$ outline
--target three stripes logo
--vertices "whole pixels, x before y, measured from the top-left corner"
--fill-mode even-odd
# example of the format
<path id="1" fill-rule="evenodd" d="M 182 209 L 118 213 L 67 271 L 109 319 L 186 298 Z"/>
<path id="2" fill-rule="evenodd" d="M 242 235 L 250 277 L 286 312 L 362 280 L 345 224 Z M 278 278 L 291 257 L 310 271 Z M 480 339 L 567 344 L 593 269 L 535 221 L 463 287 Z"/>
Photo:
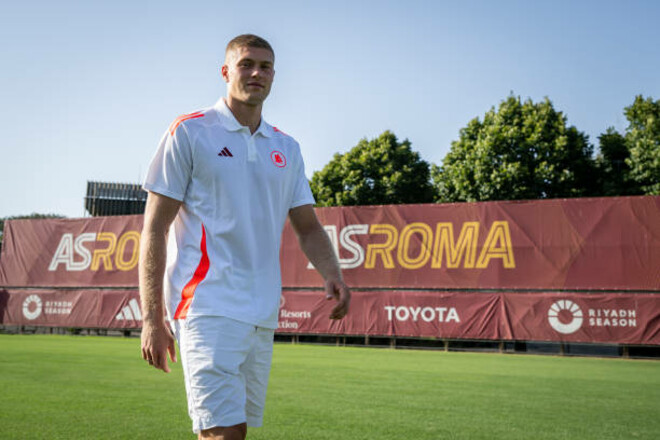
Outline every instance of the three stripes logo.
<path id="1" fill-rule="evenodd" d="M 128 304 L 128 305 L 123 307 L 119 314 L 117 314 L 115 319 L 119 321 L 128 320 L 132 320 L 137 321 L 142 320 L 142 318 L 139 305 L 136 299 L 131 299 Z"/>
<path id="2" fill-rule="evenodd" d="M 227 147 L 224 147 L 218 155 L 218 156 L 229 157 L 233 157 L 233 155 Z"/>

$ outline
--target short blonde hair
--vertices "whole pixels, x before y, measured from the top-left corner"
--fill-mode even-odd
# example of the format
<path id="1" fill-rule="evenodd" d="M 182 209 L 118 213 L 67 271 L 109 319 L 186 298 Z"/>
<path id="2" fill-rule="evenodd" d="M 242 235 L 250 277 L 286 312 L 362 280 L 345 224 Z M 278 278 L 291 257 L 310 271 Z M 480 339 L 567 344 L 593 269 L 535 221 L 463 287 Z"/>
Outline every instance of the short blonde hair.
<path id="1" fill-rule="evenodd" d="M 269 50 L 274 56 L 274 52 L 270 44 L 264 39 L 256 35 L 252 34 L 243 34 L 234 38 L 227 44 L 225 58 L 226 59 L 229 53 L 238 48 L 244 47 L 261 48 Z"/>

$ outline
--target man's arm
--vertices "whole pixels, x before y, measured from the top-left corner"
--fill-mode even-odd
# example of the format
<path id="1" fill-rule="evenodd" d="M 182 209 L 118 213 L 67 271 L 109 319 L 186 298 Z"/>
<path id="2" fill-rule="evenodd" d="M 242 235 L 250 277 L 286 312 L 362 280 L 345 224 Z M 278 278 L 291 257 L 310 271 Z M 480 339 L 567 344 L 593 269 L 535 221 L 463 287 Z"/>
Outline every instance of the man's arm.
<path id="1" fill-rule="evenodd" d="M 181 206 L 181 202 L 153 192 L 149 192 L 146 204 L 143 228 L 140 245 L 139 274 L 139 287 L 143 319 L 143 325 L 141 333 L 141 341 L 142 357 L 157 369 L 162 369 L 165 373 L 170 371 L 167 361 L 168 351 L 172 362 L 176 362 L 174 339 L 165 318 L 165 312 L 163 300 L 163 280 L 166 264 L 167 236 L 169 228 Z"/>
<path id="2" fill-rule="evenodd" d="M 308 258 L 325 280 L 326 299 L 336 298 L 337 302 L 330 315 L 330 319 L 341 319 L 347 314 L 350 304 L 350 290 L 344 283 L 335 252 L 325 231 L 319 222 L 313 209 L 312 205 L 304 205 L 289 210 L 289 216 L 290 222 L 297 235 L 301 248 Z"/>

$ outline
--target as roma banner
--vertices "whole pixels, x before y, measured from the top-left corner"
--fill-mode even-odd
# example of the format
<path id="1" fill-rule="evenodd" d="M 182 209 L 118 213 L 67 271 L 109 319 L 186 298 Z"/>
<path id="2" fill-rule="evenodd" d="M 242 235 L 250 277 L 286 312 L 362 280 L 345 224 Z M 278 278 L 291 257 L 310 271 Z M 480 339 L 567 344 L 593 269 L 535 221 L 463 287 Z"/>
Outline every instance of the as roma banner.
<path id="1" fill-rule="evenodd" d="M 347 284 L 355 287 L 384 288 L 469 289 L 619 290 L 640 291 L 660 291 L 660 196 L 627 197 L 508 202 L 497 202 L 319 208 L 316 212 L 337 251 Z M 282 255 L 283 285 L 287 287 L 314 287 L 322 285 L 321 279 L 300 250 L 292 228 L 288 225 L 284 229 Z"/>
<path id="2" fill-rule="evenodd" d="M 139 295 L 137 290 L 120 289 L 116 290 L 81 289 L 71 290 L 60 289 L 56 290 L 40 289 L 5 289 L 0 291 L 0 323 L 7 325 L 43 326 L 54 327 L 109 328 L 141 328 L 142 320 L 139 304 Z"/>
<path id="3" fill-rule="evenodd" d="M 137 286 L 137 268 L 139 253 L 139 245 L 143 216 L 139 215 L 130 216 L 100 217 L 77 219 L 40 219 L 8 220 L 5 225 L 0 264 L 0 286 L 17 286 L 62 287 Z"/>
<path id="4" fill-rule="evenodd" d="M 348 284 L 355 288 L 442 289 L 504 289 L 660 291 L 660 196 L 531 201 L 318 208 L 317 213 L 337 252 Z M 13 220 L 6 221 L 0 267 L 0 286 L 20 287 L 137 287 L 137 268 L 142 215 L 77 219 Z M 291 226 L 287 224 L 283 234 L 281 261 L 284 287 L 322 287 L 321 279 L 301 251 Z"/>

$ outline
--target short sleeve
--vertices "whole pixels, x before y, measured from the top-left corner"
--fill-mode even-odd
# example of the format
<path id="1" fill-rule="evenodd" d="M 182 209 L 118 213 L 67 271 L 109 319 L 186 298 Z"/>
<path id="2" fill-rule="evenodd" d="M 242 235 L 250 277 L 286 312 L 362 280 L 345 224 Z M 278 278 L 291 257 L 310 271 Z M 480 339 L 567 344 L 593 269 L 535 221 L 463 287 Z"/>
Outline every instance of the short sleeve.
<path id="1" fill-rule="evenodd" d="M 168 130 L 163 137 L 149 167 L 143 186 L 144 189 L 178 200 L 183 201 L 192 174 L 192 152 L 185 125 L 179 124 L 172 133 Z"/>
<path id="2" fill-rule="evenodd" d="M 300 158 L 300 164 L 298 172 L 297 180 L 294 185 L 294 191 L 291 205 L 289 209 L 308 204 L 315 204 L 315 200 L 312 193 L 307 179 L 304 170 L 304 163 L 301 156 Z"/>

